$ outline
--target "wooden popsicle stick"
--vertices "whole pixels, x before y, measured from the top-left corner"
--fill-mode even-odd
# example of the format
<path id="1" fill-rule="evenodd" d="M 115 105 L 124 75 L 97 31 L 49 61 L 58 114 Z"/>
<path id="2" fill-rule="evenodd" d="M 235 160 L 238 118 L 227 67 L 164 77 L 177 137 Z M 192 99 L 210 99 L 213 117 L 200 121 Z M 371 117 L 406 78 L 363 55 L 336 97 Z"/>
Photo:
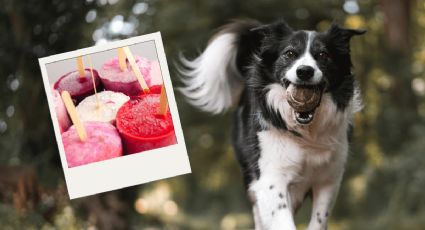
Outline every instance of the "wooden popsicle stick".
<path id="1" fill-rule="evenodd" d="M 93 69 L 92 60 L 90 55 L 88 55 L 89 62 L 91 75 L 92 79 L 92 82 L 95 94 L 97 105 L 98 108 L 100 108 L 101 104 L 100 104 L 98 96 L 95 82 L 94 78 Z"/>
<path id="2" fill-rule="evenodd" d="M 87 134 L 83 125 L 82 124 L 82 123 L 78 116 L 77 112 L 70 95 L 68 91 L 63 91 L 61 94 L 62 99 L 64 103 L 70 117 L 74 125 L 79 136 L 81 141 L 85 141 L 87 138 Z"/>
<path id="3" fill-rule="evenodd" d="M 123 49 L 135 75 L 139 82 L 145 94 L 150 92 L 149 88 L 146 83 L 142 74 L 135 61 L 134 57 L 131 52 L 129 48 L 130 47 L 123 47 Z"/>
<path id="4" fill-rule="evenodd" d="M 163 83 L 161 90 L 160 100 L 160 104 L 158 110 L 158 114 L 164 116 L 165 116 L 168 110 L 168 102 L 165 87 L 165 86 Z"/>
<path id="5" fill-rule="evenodd" d="M 79 74 L 81 78 L 84 77 L 85 77 L 85 73 L 83 61 L 83 57 L 82 56 L 78 56 L 80 57 L 77 57 L 77 63 Z"/>
<path id="6" fill-rule="evenodd" d="M 124 48 L 118 48 L 118 54 L 119 64 L 121 71 L 123 71 L 127 70 L 126 55 L 123 49 Z"/>

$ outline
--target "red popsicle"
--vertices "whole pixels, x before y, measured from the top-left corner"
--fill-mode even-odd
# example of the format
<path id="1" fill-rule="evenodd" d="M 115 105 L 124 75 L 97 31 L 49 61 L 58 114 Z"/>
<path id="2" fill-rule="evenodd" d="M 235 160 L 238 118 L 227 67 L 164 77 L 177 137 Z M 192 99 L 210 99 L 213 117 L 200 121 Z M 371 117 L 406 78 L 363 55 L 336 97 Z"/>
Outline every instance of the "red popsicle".
<path id="1" fill-rule="evenodd" d="M 69 72 L 58 79 L 54 85 L 54 89 L 58 90 L 61 94 L 63 90 L 64 91 L 68 91 L 73 99 L 78 103 L 86 97 L 94 94 L 94 91 L 90 69 L 84 69 L 85 76 L 81 77 L 78 71 Z M 95 70 L 93 70 L 93 74 L 96 88 L 99 92 L 102 88 L 98 72 Z"/>
<path id="2" fill-rule="evenodd" d="M 105 63 L 101 69 L 99 70 L 100 78 L 105 88 L 105 89 L 117 92 L 121 92 L 127 95 L 131 96 L 138 95 L 142 89 L 129 64 L 126 70 L 122 71 L 119 65 L 119 58 L 113 58 Z M 143 58 L 135 56 L 135 60 L 137 65 L 140 70 L 147 85 L 150 86 L 151 82 L 151 62 Z"/>
<path id="3" fill-rule="evenodd" d="M 150 92 L 148 93 L 153 94 L 160 94 L 161 92 L 161 90 L 162 86 L 160 85 L 153 85 L 149 87 Z M 147 93 L 143 92 L 145 91 L 140 91 L 138 95 L 135 96 L 131 96 L 131 98 L 137 98 Z"/>
<path id="4" fill-rule="evenodd" d="M 123 139 L 123 143 L 127 153 L 130 154 L 171 145 L 176 143 L 174 128 L 170 112 L 168 111 L 165 116 L 158 115 L 157 113 L 160 101 L 160 94 L 145 94 L 136 99 L 126 102 L 119 110 L 117 114 L 116 121 L 117 128 Z"/>
<path id="5" fill-rule="evenodd" d="M 83 142 L 78 135 L 74 125 L 67 131 L 62 134 L 62 139 L 66 157 L 69 168 L 96 162 L 110 159 L 121 156 L 123 152 L 121 139 L 117 130 L 113 125 L 103 122 L 84 122 L 84 127 L 87 133 L 87 139 Z"/>

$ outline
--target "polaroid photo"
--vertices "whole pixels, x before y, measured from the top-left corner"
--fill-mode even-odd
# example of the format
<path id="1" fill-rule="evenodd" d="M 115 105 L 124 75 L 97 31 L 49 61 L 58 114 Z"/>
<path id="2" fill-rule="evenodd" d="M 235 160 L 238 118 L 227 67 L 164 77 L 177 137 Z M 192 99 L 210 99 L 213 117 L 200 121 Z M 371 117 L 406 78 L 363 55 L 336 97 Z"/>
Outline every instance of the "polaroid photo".
<path id="1" fill-rule="evenodd" d="M 164 50 L 160 32 L 150 34 L 83 49 L 42 58 L 39 61 L 53 125 L 69 195 L 72 199 L 189 173 L 191 170 Z"/>

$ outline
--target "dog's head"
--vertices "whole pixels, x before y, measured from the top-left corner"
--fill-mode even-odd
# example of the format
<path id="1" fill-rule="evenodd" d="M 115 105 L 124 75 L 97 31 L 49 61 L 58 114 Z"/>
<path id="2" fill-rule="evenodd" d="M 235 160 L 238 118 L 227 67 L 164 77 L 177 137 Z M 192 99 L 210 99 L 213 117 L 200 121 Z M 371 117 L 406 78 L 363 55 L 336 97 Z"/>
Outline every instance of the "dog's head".
<path id="1" fill-rule="evenodd" d="M 352 92 L 346 92 L 346 90 L 353 91 L 353 84 L 354 80 L 351 71 L 352 66 L 350 54 L 350 40 L 352 36 L 364 34 L 367 31 L 342 28 L 336 24 L 332 24 L 328 30 L 324 32 L 308 31 L 302 30 L 296 31 L 291 28 L 283 21 L 272 24 L 258 27 L 251 30 L 252 33 L 256 33 L 261 42 L 261 47 L 258 53 L 265 73 L 267 80 L 271 83 L 280 83 L 285 89 L 294 88 L 319 93 L 321 99 L 321 94 L 325 92 L 330 93 L 338 107 L 342 108 L 347 105 L 349 98 L 343 98 L 352 96 Z M 299 111 L 294 106 L 296 120 L 302 124 L 309 124 L 313 119 L 314 111 L 320 102 L 320 98 L 316 106 Z M 303 104 L 302 100 L 296 103 Z"/>

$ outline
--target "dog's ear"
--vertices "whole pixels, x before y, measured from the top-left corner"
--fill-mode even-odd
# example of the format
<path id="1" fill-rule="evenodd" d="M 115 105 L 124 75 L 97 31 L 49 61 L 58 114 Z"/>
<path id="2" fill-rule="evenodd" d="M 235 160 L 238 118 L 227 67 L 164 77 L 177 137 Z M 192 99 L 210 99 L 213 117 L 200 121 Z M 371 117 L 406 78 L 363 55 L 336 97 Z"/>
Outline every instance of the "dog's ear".
<path id="1" fill-rule="evenodd" d="M 338 48 L 339 51 L 344 52 L 349 52 L 350 50 L 349 44 L 352 37 L 357 35 L 361 35 L 367 32 L 365 31 L 367 30 L 348 29 L 340 26 L 334 22 L 333 22 L 329 29 L 325 32 L 325 34 L 329 40 L 334 45 Z"/>
<path id="2" fill-rule="evenodd" d="M 271 24 L 263 25 L 254 28 L 250 30 L 254 37 L 258 40 L 261 45 L 260 52 L 260 56 L 263 62 L 267 65 L 271 65 L 278 57 L 278 51 L 279 41 L 284 37 L 292 33 L 293 31 L 291 27 L 283 20 L 279 20 Z"/>
<path id="3" fill-rule="evenodd" d="M 264 38 L 262 39 L 272 36 L 279 36 L 281 37 L 286 35 L 292 33 L 292 28 L 282 19 L 270 24 L 262 25 L 254 28 L 250 30 L 252 34 L 253 33 L 255 34 L 260 38 Z"/>

